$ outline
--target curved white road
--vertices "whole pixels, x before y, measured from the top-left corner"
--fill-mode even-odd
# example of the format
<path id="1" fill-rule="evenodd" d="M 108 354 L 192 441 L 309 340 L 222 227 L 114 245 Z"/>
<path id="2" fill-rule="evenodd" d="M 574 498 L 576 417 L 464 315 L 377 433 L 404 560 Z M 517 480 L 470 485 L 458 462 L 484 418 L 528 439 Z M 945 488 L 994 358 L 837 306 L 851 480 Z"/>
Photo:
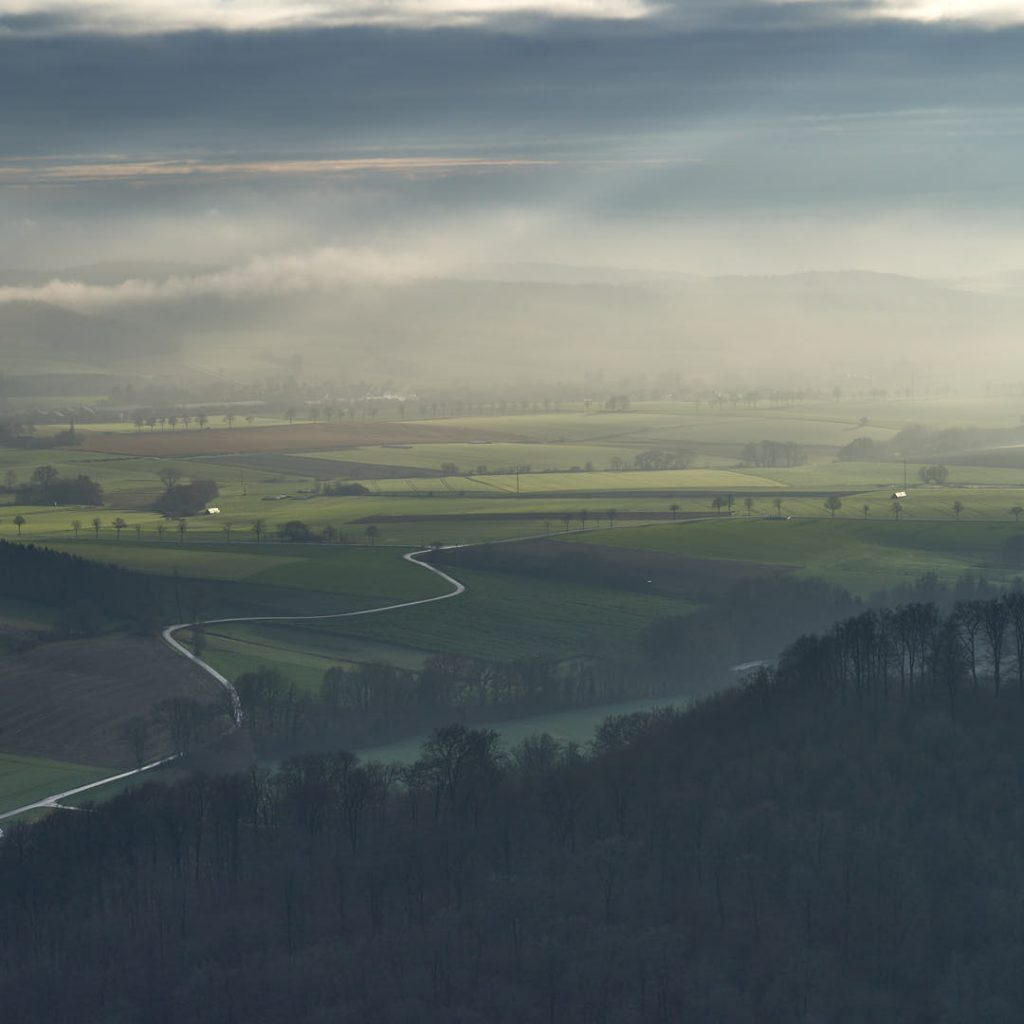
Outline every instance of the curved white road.
<path id="1" fill-rule="evenodd" d="M 462 594 L 466 589 L 465 585 L 450 575 L 422 560 L 420 556 L 430 553 L 431 548 L 403 554 L 404 560 L 426 569 L 452 585 L 453 589 L 447 593 L 432 597 L 354 611 L 313 615 L 284 615 L 222 618 L 193 623 L 184 623 L 169 626 L 162 631 L 162 637 L 174 650 L 194 663 L 219 683 L 228 692 L 236 725 L 241 723 L 242 709 L 238 694 L 231 682 L 215 669 L 175 639 L 174 633 L 196 626 L 257 622 L 330 620 L 377 614 L 446 600 Z M 460 547 L 463 545 L 450 545 L 446 548 Z"/>
<path id="2" fill-rule="evenodd" d="M 168 626 L 162 632 L 163 639 L 173 650 L 187 658 L 224 688 L 229 697 L 236 726 L 242 721 L 241 701 L 235 688 L 227 678 L 177 640 L 174 634 L 182 630 L 198 626 L 232 623 L 329 620 L 378 614 L 433 603 L 459 596 L 467 589 L 459 580 L 423 560 L 421 556 L 431 553 L 433 548 L 404 553 L 403 559 L 427 570 L 451 584 L 453 590 L 437 596 L 354 611 L 313 615 L 283 615 L 222 618 L 193 623 L 184 623 Z M 37 809 L 54 807 L 63 800 L 102 786 L 146 772 L 176 760 L 178 755 L 172 755 L 138 768 L 122 772 L 74 789 L 51 795 L 40 800 L 0 814 L 0 821 Z M 471 545 L 447 545 L 446 549 Z"/>
<path id="3" fill-rule="evenodd" d="M 434 550 L 445 550 L 478 546 L 484 542 L 472 542 L 467 544 L 442 545 L 439 549 L 430 548 L 404 553 L 403 559 L 427 570 L 451 584 L 453 590 L 438 596 L 355 611 L 313 615 L 260 616 L 223 618 L 171 625 L 162 630 L 162 637 L 171 648 L 191 661 L 223 687 L 229 697 L 236 726 L 242 721 L 242 710 L 240 698 L 232 683 L 214 668 L 189 650 L 174 637 L 175 633 L 193 626 L 253 622 L 330 620 L 378 614 L 437 602 L 458 596 L 466 590 L 466 586 L 452 576 L 421 559 Z M 0 814 L 0 821 L 40 808 L 52 808 L 67 798 L 154 769 L 177 759 L 177 755 L 172 755 L 133 770 L 122 772 L 75 789 L 52 795 L 40 800 Z M 503 538 L 489 543 L 500 544 L 539 538 L 544 536 Z"/>

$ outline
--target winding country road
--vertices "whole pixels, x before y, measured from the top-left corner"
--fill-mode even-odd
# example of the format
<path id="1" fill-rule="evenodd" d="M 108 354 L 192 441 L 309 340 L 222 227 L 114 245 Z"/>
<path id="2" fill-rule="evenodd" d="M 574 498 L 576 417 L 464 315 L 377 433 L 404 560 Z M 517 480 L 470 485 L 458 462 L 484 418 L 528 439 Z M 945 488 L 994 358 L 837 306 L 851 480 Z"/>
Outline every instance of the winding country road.
<path id="1" fill-rule="evenodd" d="M 466 589 L 465 585 L 447 573 L 422 560 L 422 556 L 431 552 L 430 548 L 403 554 L 404 560 L 421 567 L 441 578 L 454 588 L 448 592 L 437 596 L 354 611 L 313 615 L 257 616 L 213 619 L 195 623 L 182 623 L 169 626 L 162 631 L 162 638 L 172 649 L 192 662 L 224 688 L 229 697 L 236 726 L 242 721 L 241 701 L 235 688 L 227 678 L 176 639 L 176 632 L 199 625 L 205 626 L 233 623 L 331 620 L 378 614 L 432 603 L 460 596 Z M 0 814 L 0 821 L 37 809 L 56 807 L 63 800 L 102 786 L 146 772 L 176 760 L 178 755 L 171 755 L 138 768 L 118 773 L 79 787 L 56 794 Z M 468 546 L 449 544 L 449 548 Z"/>

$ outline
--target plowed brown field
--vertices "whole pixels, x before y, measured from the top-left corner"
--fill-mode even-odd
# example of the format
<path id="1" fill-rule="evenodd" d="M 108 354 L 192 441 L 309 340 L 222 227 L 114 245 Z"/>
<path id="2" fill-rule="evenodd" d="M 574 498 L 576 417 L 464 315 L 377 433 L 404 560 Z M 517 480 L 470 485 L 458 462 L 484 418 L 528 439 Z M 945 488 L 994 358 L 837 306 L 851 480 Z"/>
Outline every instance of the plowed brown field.
<path id="1" fill-rule="evenodd" d="M 462 428 L 450 423 L 355 422 L 281 425 L 276 426 L 130 433 L 82 433 L 81 450 L 111 454 L 181 458 L 190 456 L 244 453 L 298 452 L 341 449 L 352 446 L 483 441 L 522 441 L 520 437 L 506 432 L 485 430 L 478 427 Z"/>
<path id="2" fill-rule="evenodd" d="M 133 756 L 123 735 L 124 724 L 133 716 L 154 716 L 156 705 L 168 697 L 191 696 L 209 703 L 219 701 L 221 690 L 215 682 L 154 638 L 108 636 L 99 638 L 44 644 L 27 652 L 5 658 L 0 669 L 0 751 L 112 768 L 134 767 Z M 153 730 L 149 753 L 154 757 L 169 753 L 171 744 L 163 730 Z"/>

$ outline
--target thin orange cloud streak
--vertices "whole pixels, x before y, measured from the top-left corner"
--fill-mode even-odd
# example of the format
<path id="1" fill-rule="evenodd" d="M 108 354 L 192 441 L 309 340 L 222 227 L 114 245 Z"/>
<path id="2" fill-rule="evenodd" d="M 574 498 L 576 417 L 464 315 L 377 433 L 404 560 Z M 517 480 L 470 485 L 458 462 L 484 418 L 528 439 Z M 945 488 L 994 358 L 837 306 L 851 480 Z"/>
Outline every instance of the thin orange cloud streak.
<path id="1" fill-rule="evenodd" d="M 133 182 L 142 183 L 172 179 L 250 177 L 330 177 L 372 174 L 407 176 L 434 176 L 477 171 L 499 171 L 560 166 L 561 161 L 532 159 L 467 157 L 366 157 L 349 159 L 322 159 L 227 162 L 207 162 L 199 160 L 163 160 L 29 165 L 21 164 L 0 166 L 0 184 L 38 185 L 95 182 Z"/>

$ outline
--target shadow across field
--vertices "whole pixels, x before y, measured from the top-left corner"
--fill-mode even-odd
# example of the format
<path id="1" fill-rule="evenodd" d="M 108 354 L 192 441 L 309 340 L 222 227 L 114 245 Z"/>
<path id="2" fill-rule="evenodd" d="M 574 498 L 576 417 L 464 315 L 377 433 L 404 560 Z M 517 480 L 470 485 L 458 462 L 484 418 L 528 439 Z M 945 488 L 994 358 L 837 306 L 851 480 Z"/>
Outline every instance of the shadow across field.
<path id="1" fill-rule="evenodd" d="M 542 539 L 512 543 L 440 550 L 427 557 L 432 563 L 450 567 L 508 573 L 556 582 L 570 582 L 679 598 L 700 602 L 716 599 L 726 594 L 738 583 L 751 580 L 774 579 L 790 573 L 800 567 L 749 561 L 712 559 L 609 546 L 593 547 L 583 550 Z"/>

